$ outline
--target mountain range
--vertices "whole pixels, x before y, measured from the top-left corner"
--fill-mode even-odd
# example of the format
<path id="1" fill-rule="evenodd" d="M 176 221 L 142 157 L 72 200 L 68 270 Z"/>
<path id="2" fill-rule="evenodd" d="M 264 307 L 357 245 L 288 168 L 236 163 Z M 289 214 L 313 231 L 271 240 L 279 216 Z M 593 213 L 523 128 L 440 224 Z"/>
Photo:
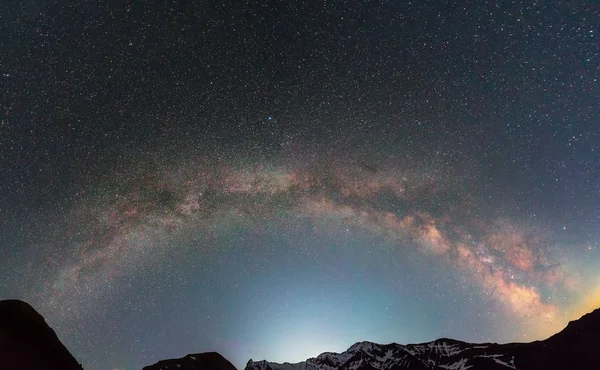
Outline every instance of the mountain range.
<path id="1" fill-rule="evenodd" d="M 280 363 L 250 360 L 247 364 L 245 370 L 407 370 L 503 370 L 511 369 L 526 370 L 600 370 L 600 308 L 576 320 L 571 322 L 560 332 L 544 340 L 527 343 L 510 343 L 506 344 L 488 343 L 471 343 L 445 338 L 425 343 L 404 345 L 395 343 L 387 344 L 380 344 L 369 342 L 358 342 L 342 353 L 326 352 L 298 363 Z M 204 366 L 203 361 L 190 362 L 185 358 L 180 361 L 174 360 L 168 366 L 162 367 L 158 364 L 146 370 L 161 370 L 174 369 L 173 364 L 179 364 L 178 370 L 207 369 L 230 370 L 229 368 Z"/>
<path id="2" fill-rule="evenodd" d="M 600 339 L 600 308 L 576 320 L 571 322 L 560 332 L 544 340 L 527 343 L 471 343 L 445 338 L 419 344 L 380 344 L 369 342 L 358 342 L 342 353 L 326 352 L 298 363 L 280 363 L 249 360 L 244 370 L 438 370 L 504 370 L 508 369 L 529 370 L 600 370 L 600 353 L 598 346 Z M 60 341 L 55 333 L 46 323 L 43 317 L 29 305 L 21 300 L 0 301 L 0 370 L 83 370 L 81 366 Z M 160 361 L 154 365 L 146 366 L 141 370 L 237 370 L 230 362 L 216 352 L 189 354 L 183 358 Z"/>

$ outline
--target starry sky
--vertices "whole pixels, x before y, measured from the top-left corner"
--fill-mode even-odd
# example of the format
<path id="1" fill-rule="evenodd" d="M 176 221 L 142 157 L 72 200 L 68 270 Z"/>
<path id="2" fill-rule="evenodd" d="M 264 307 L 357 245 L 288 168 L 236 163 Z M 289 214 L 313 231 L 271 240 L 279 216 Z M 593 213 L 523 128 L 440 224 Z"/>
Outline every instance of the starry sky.
<path id="1" fill-rule="evenodd" d="M 25 0 L 0 3 L 0 299 L 23 298 L 41 312 L 76 358 L 89 370 L 138 369 L 162 359 L 215 349 L 241 369 L 248 360 L 299 361 L 326 351 L 342 351 L 357 341 L 413 343 L 449 337 L 470 341 L 526 341 L 545 338 L 600 304 L 600 7 L 589 1 L 279 1 L 69 1 Z"/>

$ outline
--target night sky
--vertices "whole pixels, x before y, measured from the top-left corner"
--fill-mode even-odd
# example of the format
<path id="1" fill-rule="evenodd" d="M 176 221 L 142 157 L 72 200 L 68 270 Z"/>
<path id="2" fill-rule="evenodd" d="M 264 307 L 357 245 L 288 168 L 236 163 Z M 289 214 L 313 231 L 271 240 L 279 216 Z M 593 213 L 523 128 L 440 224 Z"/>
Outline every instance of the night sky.
<path id="1" fill-rule="evenodd" d="M 484 2 L 400 1 L 178 1 L 2 1 L 0 13 L 0 299 L 19 298 L 35 306 L 86 370 L 137 369 L 163 359 L 216 350 L 242 369 L 248 360 L 299 361 L 326 351 L 342 351 L 357 341 L 412 343 L 449 337 L 470 341 L 527 341 L 546 337 L 600 305 L 600 6 L 591 1 Z"/>

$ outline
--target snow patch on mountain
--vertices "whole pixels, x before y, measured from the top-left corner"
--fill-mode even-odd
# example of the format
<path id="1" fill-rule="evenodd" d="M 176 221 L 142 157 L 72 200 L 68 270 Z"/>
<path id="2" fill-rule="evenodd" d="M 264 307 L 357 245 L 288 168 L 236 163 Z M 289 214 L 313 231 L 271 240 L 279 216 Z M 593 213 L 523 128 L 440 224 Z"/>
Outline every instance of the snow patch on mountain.
<path id="1" fill-rule="evenodd" d="M 394 343 L 388 344 L 378 344 L 370 342 L 357 342 L 341 353 L 326 352 L 302 362 L 292 364 L 288 363 L 278 363 L 263 361 L 254 362 L 248 365 L 246 370 L 374 370 L 412 369 L 467 370 L 473 367 L 471 360 L 479 358 L 479 362 L 487 363 L 495 369 L 500 365 L 514 370 L 514 358 L 510 359 L 505 353 L 488 352 L 490 346 L 473 344 L 447 339 L 440 339 L 429 343 L 402 345 Z"/>

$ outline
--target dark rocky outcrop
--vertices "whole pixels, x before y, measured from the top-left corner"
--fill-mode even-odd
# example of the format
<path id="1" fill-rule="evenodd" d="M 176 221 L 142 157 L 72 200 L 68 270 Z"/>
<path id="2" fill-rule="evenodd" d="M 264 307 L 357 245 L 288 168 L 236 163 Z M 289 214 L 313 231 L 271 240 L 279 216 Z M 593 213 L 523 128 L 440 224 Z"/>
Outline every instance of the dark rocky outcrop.
<path id="1" fill-rule="evenodd" d="M 27 303 L 15 300 L 0 301 L 0 369 L 5 370 L 82 370 L 81 366 L 61 342 L 54 331 L 47 324 L 41 315 Z"/>
<path id="2" fill-rule="evenodd" d="M 182 358 L 160 361 L 153 365 L 144 367 L 143 370 L 191 370 L 236 370 L 236 368 L 226 359 L 218 353 L 214 352 L 207 352 L 209 353 L 190 354 Z"/>

